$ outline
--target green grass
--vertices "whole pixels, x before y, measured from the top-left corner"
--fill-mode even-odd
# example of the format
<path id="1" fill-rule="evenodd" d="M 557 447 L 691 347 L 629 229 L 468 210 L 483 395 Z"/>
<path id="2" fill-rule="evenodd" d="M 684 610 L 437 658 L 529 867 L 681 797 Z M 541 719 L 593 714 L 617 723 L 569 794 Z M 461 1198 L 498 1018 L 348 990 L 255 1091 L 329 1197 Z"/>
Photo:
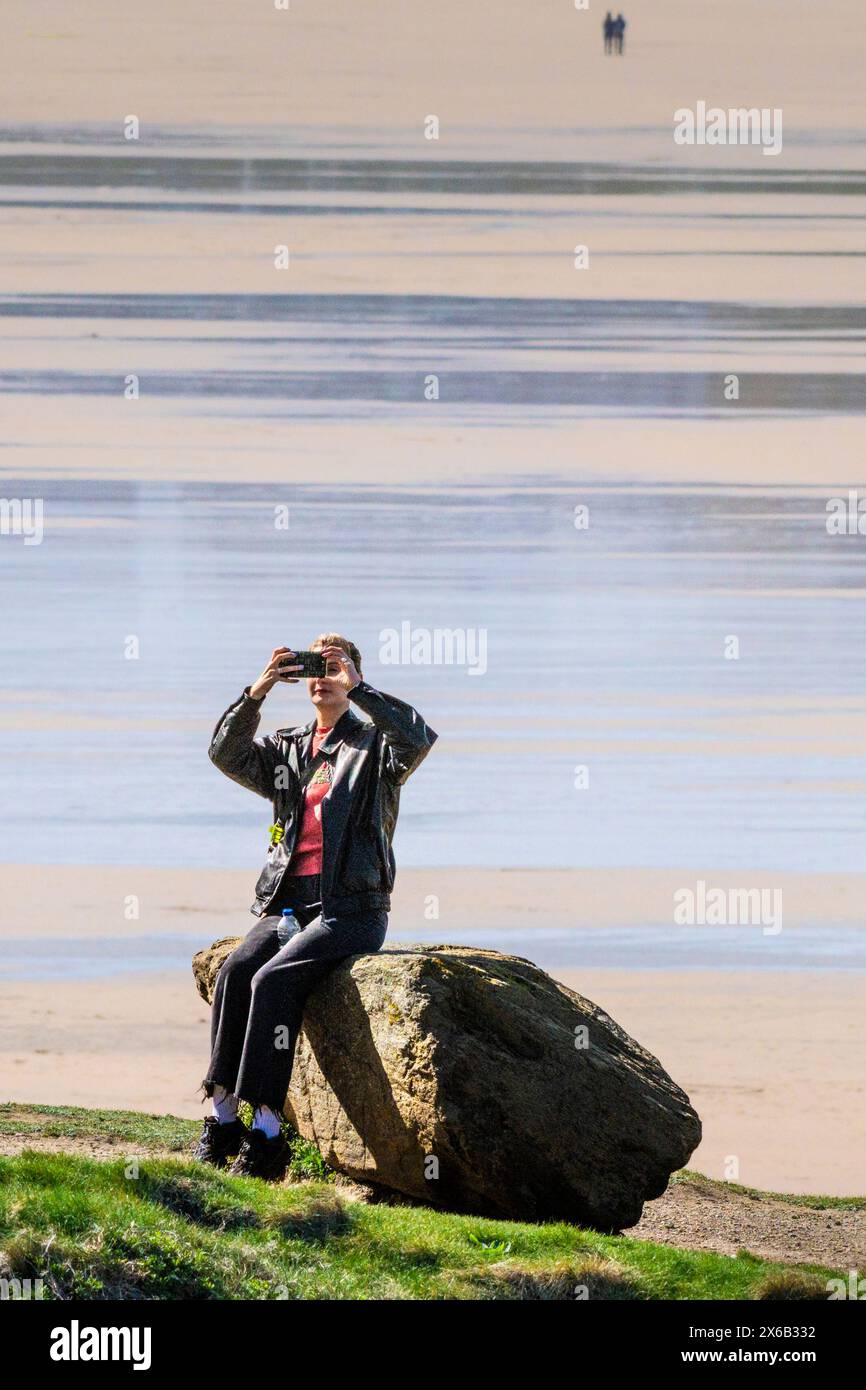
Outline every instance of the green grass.
<path id="1" fill-rule="evenodd" d="M 41 1138 L 91 1139 L 114 1145 L 128 1153 L 151 1153 L 155 1151 L 169 1151 L 180 1155 L 191 1151 L 201 1131 L 201 1121 L 131 1111 L 91 1110 L 79 1107 L 56 1107 L 10 1102 L 0 1104 L 0 1134 L 30 1135 Z M 333 1179 L 316 1148 L 298 1136 L 293 1137 L 290 1176 L 297 1179 L 318 1178 L 326 1182 Z M 242 1117 L 249 1125 L 252 1117 L 249 1106 L 240 1108 Z M 211 1112 L 203 1107 L 202 1116 Z"/>
<path id="2" fill-rule="evenodd" d="M 94 1110 L 68 1106 L 59 1107 L 10 1102 L 0 1105 L 0 1134 L 31 1134 L 42 1137 L 91 1138 L 149 1149 L 162 1148 L 178 1152 L 187 1148 L 201 1129 L 200 1122 L 130 1111 Z"/>
<path id="3" fill-rule="evenodd" d="M 45 1297 L 181 1299 L 407 1299 L 574 1298 L 576 1285 L 587 1287 L 590 1297 L 657 1299 L 728 1299 L 756 1297 L 768 1279 L 801 1283 L 808 1270 L 769 1263 L 745 1254 L 732 1258 L 591 1232 L 562 1223 L 535 1225 L 454 1215 L 418 1207 L 350 1202 L 331 1181 L 316 1178 L 277 1186 L 213 1171 L 182 1154 L 199 1129 L 199 1123 L 134 1113 L 9 1105 L 0 1107 L 0 1131 L 109 1140 L 118 1144 L 118 1157 L 99 1161 L 68 1153 L 27 1150 L 15 1158 L 0 1158 L 0 1277 L 42 1279 Z M 845 1272 L 810 1268 L 822 1286 L 827 1277 Z M 153 1152 L 170 1148 L 179 1156 Z"/>
<path id="4" fill-rule="evenodd" d="M 723 1186 L 728 1191 L 764 1200 L 774 1200 L 815 1210 L 828 1210 L 832 1209 L 862 1211 L 866 1211 L 866 1197 L 838 1197 L 822 1195 L 779 1193 L 757 1189 L 727 1181 Z M 671 1177 L 670 1183 L 687 1182 L 712 1186 L 714 1181 L 701 1174 L 685 1168 Z"/>

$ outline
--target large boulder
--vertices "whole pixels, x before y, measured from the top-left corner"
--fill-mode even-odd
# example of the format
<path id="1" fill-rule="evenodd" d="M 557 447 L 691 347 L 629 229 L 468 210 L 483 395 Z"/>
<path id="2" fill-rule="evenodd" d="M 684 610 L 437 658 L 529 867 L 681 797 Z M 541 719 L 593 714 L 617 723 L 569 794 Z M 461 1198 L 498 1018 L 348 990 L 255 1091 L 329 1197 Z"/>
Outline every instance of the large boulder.
<path id="1" fill-rule="evenodd" d="M 604 1011 L 524 959 L 476 947 L 395 945 L 375 955 L 354 956 L 339 964 L 309 997 L 285 1109 L 300 1134 L 316 1144 L 331 1167 L 353 1178 L 445 1209 L 533 1221 L 562 1219 L 612 1232 L 638 1223 L 644 1202 L 664 1193 L 671 1173 L 685 1164 L 701 1138 L 701 1123 L 687 1097 L 655 1058 L 619 1027 Z M 218 969 L 238 941 L 231 937 L 196 955 L 193 966 L 199 993 L 209 1003 Z"/>

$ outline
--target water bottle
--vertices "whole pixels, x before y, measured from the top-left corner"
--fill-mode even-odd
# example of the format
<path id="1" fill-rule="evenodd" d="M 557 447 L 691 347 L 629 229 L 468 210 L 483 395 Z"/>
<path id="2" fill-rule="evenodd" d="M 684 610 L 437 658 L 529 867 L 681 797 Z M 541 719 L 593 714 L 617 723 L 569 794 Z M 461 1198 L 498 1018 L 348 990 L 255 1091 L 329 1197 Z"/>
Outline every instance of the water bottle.
<path id="1" fill-rule="evenodd" d="M 302 929 L 291 909 L 283 909 L 277 933 L 280 946 L 284 945 L 295 935 Z"/>

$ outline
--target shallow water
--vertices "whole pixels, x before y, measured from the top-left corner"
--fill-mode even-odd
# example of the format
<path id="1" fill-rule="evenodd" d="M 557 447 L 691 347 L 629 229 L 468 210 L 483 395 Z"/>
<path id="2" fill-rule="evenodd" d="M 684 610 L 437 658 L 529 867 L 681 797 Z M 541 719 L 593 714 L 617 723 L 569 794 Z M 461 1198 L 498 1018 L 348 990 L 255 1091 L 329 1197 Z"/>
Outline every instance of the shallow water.
<path id="1" fill-rule="evenodd" d="M 802 928 L 766 937 L 760 927 L 698 929 L 649 927 L 580 930 L 564 924 L 525 930 L 448 930 L 447 944 L 479 947 L 520 956 L 553 973 L 568 969 L 622 969 L 628 971 L 714 970 L 833 971 L 866 970 L 863 930 L 856 928 Z M 4 939 L 0 980 L 80 980 L 154 972 L 189 973 L 191 955 L 205 944 L 201 934 L 173 933 L 120 938 Z M 441 935 L 397 928 L 391 932 L 383 950 L 395 949 L 400 944 L 441 944 Z"/>
<path id="2" fill-rule="evenodd" d="M 366 159 L 344 146 L 280 162 L 265 135 L 162 136 L 153 149 L 110 152 L 91 130 L 18 130 L 0 144 L 0 218 L 14 252 L 15 290 L 0 297 L 0 389 L 10 422 L 0 453 L 3 495 L 44 499 L 44 543 L 0 536 L 4 622 L 2 855 L 7 861 L 255 865 L 264 853 L 268 808 L 217 776 L 205 758 L 209 729 L 278 642 L 303 644 L 325 625 L 349 632 L 365 652 L 368 679 L 417 705 L 444 737 L 405 794 L 397 849 L 404 864 L 861 870 L 864 851 L 866 648 L 861 612 L 864 536 L 828 536 L 825 504 L 841 478 L 856 487 L 863 455 L 827 453 L 826 430 L 863 414 L 862 230 L 866 207 L 856 148 L 841 129 L 788 148 L 783 166 L 677 168 L 656 158 L 541 161 Z M 723 428 L 730 460 L 755 453 L 755 484 L 729 484 L 723 462 L 713 480 L 639 484 L 642 421 L 653 424 L 656 456 Z M 381 633 L 402 625 L 486 633 L 488 669 L 383 663 Z M 795 423 L 801 487 L 763 480 L 758 452 Z M 447 483 L 413 481 L 413 449 L 434 447 L 448 429 Z M 219 481 L 226 457 L 266 457 L 283 482 Z M 328 485 L 339 429 L 358 439 L 358 480 Z M 266 706 L 269 724 L 307 721 L 303 697 L 282 692 Z M 632 457 L 596 455 L 608 424 L 633 424 Z M 527 446 L 522 466 L 496 477 L 497 439 L 505 454 L 521 429 Z M 292 274 L 279 281 L 271 253 L 278 237 L 292 243 Z M 592 271 L 582 278 L 571 263 L 575 241 L 592 243 Z M 300 483 L 299 429 L 321 481 Z M 727 403 L 721 385 L 728 370 L 742 373 L 741 399 Z M 127 374 L 139 377 L 141 400 L 122 400 Z M 578 504 L 590 506 L 589 530 L 574 529 Z M 379 461 L 400 484 L 374 485 Z M 290 511 L 288 531 L 273 528 L 278 505 Z M 724 658 L 729 635 L 740 640 L 739 660 Z M 123 659 L 128 635 L 140 642 L 138 659 Z M 431 373 L 440 398 L 424 399 Z"/>
<path id="3" fill-rule="evenodd" d="M 290 531 L 274 531 L 271 486 L 45 483 L 46 537 L 40 546 L 2 546 L 7 673 L 0 740 L 4 768 L 3 855 L 13 861 L 252 865 L 263 855 L 267 807 L 217 774 L 205 757 L 210 731 L 223 709 L 257 673 L 273 642 L 308 642 L 326 616 L 359 641 L 370 682 L 414 703 L 445 736 L 405 792 L 398 847 L 402 861 L 415 864 L 693 866 L 859 871 L 864 853 L 862 713 L 866 694 L 866 651 L 858 633 L 859 554 L 845 538 L 828 536 L 819 502 L 759 491 L 734 497 L 659 488 L 593 492 L 590 530 L 574 532 L 572 491 L 523 481 L 509 488 L 430 491 L 293 487 Z M 385 665 L 381 631 L 416 627 L 485 630 L 487 665 Z M 310 708 L 299 689 L 270 696 L 266 726 L 307 722 Z M 740 634 L 740 659 L 724 659 L 725 634 Z M 124 660 L 124 641 L 132 633 L 141 645 L 138 659 Z M 589 788 L 575 788 L 576 766 L 589 768 Z"/>

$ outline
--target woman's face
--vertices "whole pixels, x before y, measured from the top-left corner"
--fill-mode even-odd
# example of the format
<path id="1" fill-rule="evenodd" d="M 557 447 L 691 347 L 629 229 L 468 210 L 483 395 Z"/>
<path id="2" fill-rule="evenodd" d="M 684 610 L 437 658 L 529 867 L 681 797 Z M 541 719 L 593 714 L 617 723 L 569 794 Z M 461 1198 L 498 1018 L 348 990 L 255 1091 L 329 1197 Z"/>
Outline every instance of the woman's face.
<path id="1" fill-rule="evenodd" d="M 341 705 L 348 702 L 341 677 L 342 673 L 339 664 L 333 660 L 329 660 L 326 677 L 310 677 L 307 681 L 309 696 L 315 707 L 325 709 L 330 705 Z M 321 647 L 313 647 L 309 650 L 321 650 Z"/>

